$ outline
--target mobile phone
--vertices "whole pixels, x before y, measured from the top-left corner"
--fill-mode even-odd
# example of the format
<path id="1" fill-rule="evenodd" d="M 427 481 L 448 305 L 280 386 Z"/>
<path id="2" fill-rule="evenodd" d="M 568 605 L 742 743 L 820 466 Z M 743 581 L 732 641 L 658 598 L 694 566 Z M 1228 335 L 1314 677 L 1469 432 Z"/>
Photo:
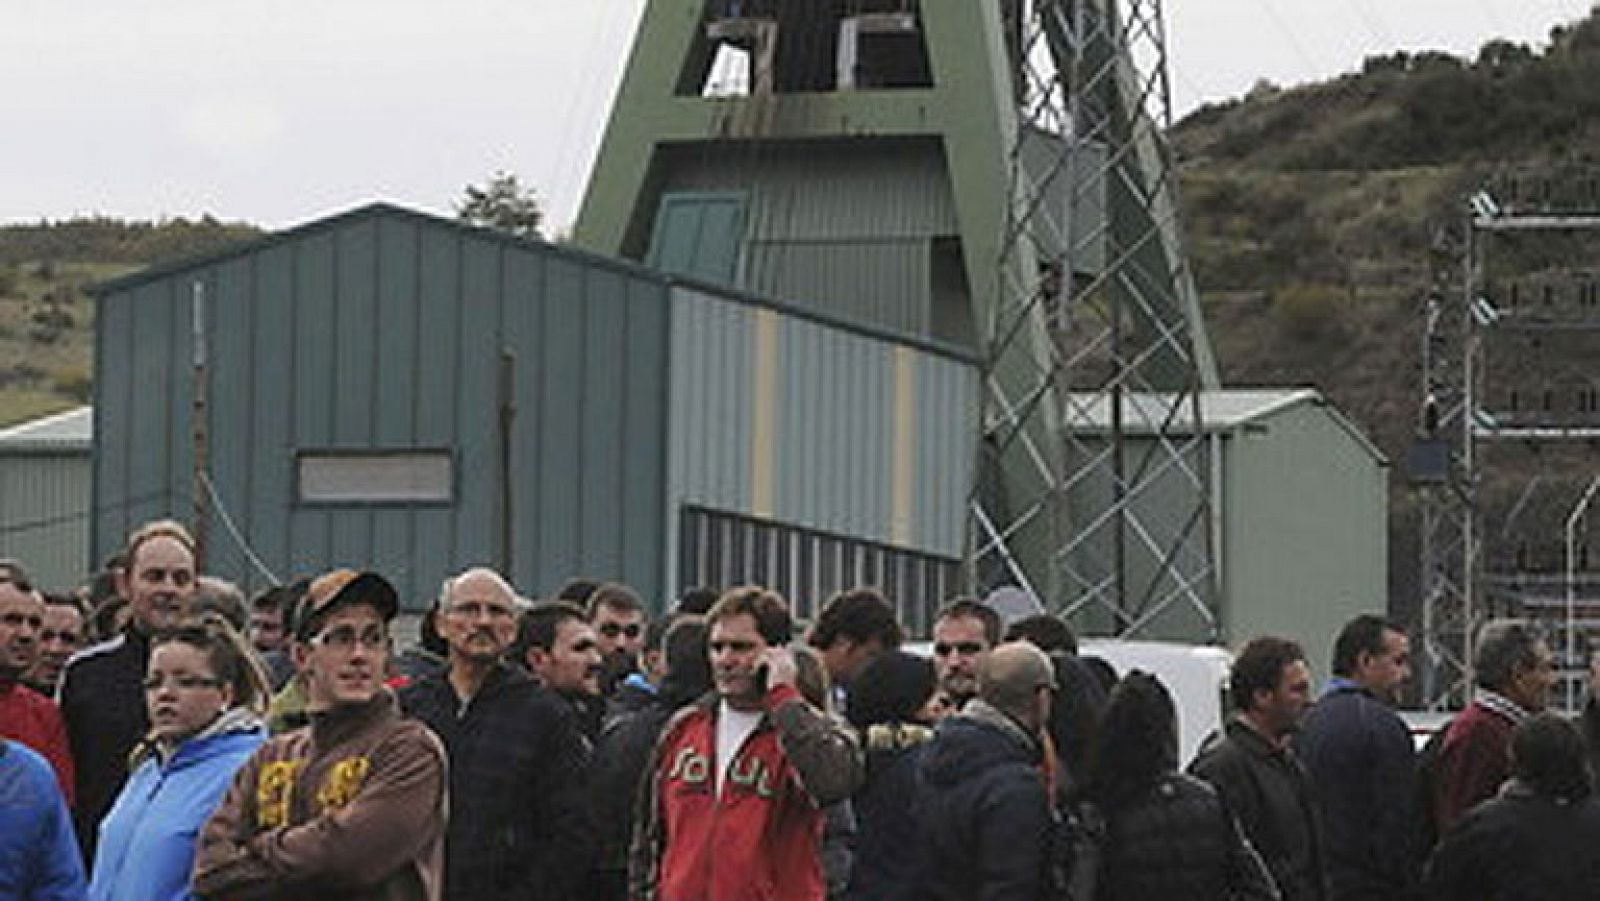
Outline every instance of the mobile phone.
<path id="1" fill-rule="evenodd" d="M 770 666 L 767 661 L 763 661 L 757 665 L 754 675 L 755 689 L 758 696 L 765 697 L 768 691 L 769 681 L 769 672 Z"/>

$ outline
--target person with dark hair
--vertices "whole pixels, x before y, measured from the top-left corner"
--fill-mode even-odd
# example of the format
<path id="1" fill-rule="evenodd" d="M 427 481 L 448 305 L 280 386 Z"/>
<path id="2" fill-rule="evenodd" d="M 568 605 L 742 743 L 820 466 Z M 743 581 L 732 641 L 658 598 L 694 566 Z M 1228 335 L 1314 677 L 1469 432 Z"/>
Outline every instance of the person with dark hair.
<path id="1" fill-rule="evenodd" d="M 778 594 L 758 587 L 730 589 L 708 613 L 714 695 L 679 711 L 665 726 L 646 773 L 630 866 L 630 896 L 665 901 L 697 901 L 749 897 L 753 890 L 774 897 L 821 901 L 825 890 L 820 860 L 824 807 L 849 797 L 860 782 L 860 754 L 852 730 L 805 702 L 796 685 L 797 664 L 788 648 L 792 625 L 787 605 Z"/>
<path id="2" fill-rule="evenodd" d="M 865 779 L 851 799 L 857 822 L 855 862 L 845 897 L 857 901 L 909 901 L 916 897 L 919 860 L 917 855 L 918 823 L 913 811 L 917 795 L 917 769 L 929 741 L 933 738 L 935 714 L 929 709 L 936 692 L 936 677 L 931 660 L 897 650 L 888 650 L 868 663 L 862 670 L 846 716 L 859 734 L 865 755 Z"/>
<path id="3" fill-rule="evenodd" d="M 1310 700 L 1311 676 L 1302 649 L 1295 642 L 1275 637 L 1259 637 L 1248 642 L 1234 661 L 1229 678 L 1231 699 L 1238 713 L 1227 722 L 1224 734 L 1207 743 L 1190 767 L 1190 772 L 1212 784 L 1238 818 L 1245 834 L 1263 858 L 1285 901 L 1322 901 L 1327 895 L 1319 817 L 1306 772 L 1290 747 L 1290 737 L 1299 726 Z"/>
<path id="4" fill-rule="evenodd" d="M 378 573 L 335 570 L 315 579 L 296 611 L 296 651 L 307 687 L 310 726 L 268 739 L 238 771 L 222 802 L 200 830 L 192 884 L 193 893 L 206 898 L 244 898 L 439 899 L 442 880 L 447 798 L 445 749 L 424 723 L 403 716 L 384 681 L 390 644 L 388 628 L 400 605 L 394 586 Z"/>
<path id="5" fill-rule="evenodd" d="M 213 613 L 199 616 L 153 638 L 149 669 L 143 683 L 152 730 L 130 760 L 132 773 L 101 825 L 91 877 L 89 898 L 162 901 L 187 895 L 195 854 L 195 836 L 230 785 L 236 771 L 268 737 L 261 719 L 269 693 L 265 674 L 252 649 L 228 621 Z"/>
<path id="6" fill-rule="evenodd" d="M 72 594 L 44 593 L 43 598 L 45 606 L 38 637 L 38 650 L 36 661 L 24 677 L 24 682 L 42 695 L 53 698 L 58 690 L 61 675 L 69 658 L 87 644 L 89 623 L 87 608 L 83 600 Z"/>
<path id="7" fill-rule="evenodd" d="M 243 632 L 250 627 L 250 616 L 244 595 L 237 585 L 226 579 L 211 575 L 200 575 L 197 580 L 195 593 L 190 602 L 188 615 L 198 617 L 210 614 L 216 614 L 226 620 L 236 631 Z"/>
<path id="8" fill-rule="evenodd" d="M 934 658 L 940 686 L 956 709 L 961 709 L 977 692 L 977 671 L 983 660 L 1001 640 L 1001 621 L 999 615 L 990 607 L 972 598 L 959 598 L 950 602 L 937 613 L 932 631 Z"/>
<path id="9" fill-rule="evenodd" d="M 1557 714 L 1532 714 L 1515 728 L 1510 742 L 1511 778 L 1496 797 L 1470 810 L 1443 839 L 1429 863 L 1426 885 L 1429 897 L 1441 901 L 1534 901 L 1600 898 L 1600 802 L 1593 796 L 1583 740 L 1577 729 Z"/>
<path id="10" fill-rule="evenodd" d="M 1022 640 L 1029 641 L 1048 654 L 1063 653 L 1076 656 L 1078 649 L 1077 639 L 1071 627 L 1060 617 L 1048 614 L 1038 614 L 1015 621 L 1007 628 L 1004 638 L 1006 642 Z"/>
<path id="11" fill-rule="evenodd" d="M 628 853 L 634 825 L 634 803 L 654 745 L 664 723 L 680 708 L 692 703 L 712 688 L 708 649 L 708 628 L 703 616 L 674 615 L 659 642 L 661 663 L 655 691 L 645 696 L 640 705 L 608 718 L 595 747 L 591 769 L 591 789 L 598 848 L 585 897 L 602 901 L 627 898 Z M 652 630 L 669 621 L 658 620 L 651 623 Z"/>
<path id="12" fill-rule="evenodd" d="M 403 711 L 426 724 L 442 740 L 448 756 L 450 815 L 446 828 L 444 894 L 448 898 L 496 900 L 528 897 L 574 900 L 590 848 L 585 781 L 586 756 L 569 708 L 502 659 L 517 630 L 516 594 L 503 577 L 489 568 L 472 568 L 445 581 L 436 608 L 448 648 L 448 668 L 407 685 L 398 696 Z"/>
<path id="13" fill-rule="evenodd" d="M 808 644 L 819 652 L 834 688 L 834 698 L 845 710 L 848 706 L 848 691 L 861 669 L 882 652 L 898 648 L 904 636 L 893 607 L 881 592 L 874 588 L 860 587 L 839 592 L 827 601 L 807 637 Z"/>
<path id="14" fill-rule="evenodd" d="M 684 590 L 678 599 L 674 612 L 680 614 L 705 616 L 721 595 L 715 588 L 696 586 Z"/>
<path id="15" fill-rule="evenodd" d="M 417 640 L 406 647 L 394 660 L 393 669 L 403 684 L 408 685 L 442 673 L 446 670 L 449 650 L 448 642 L 442 633 L 440 620 L 442 599 L 436 598 L 419 620 Z"/>
<path id="16" fill-rule="evenodd" d="M 64 796 L 70 808 L 74 795 L 74 764 L 67 732 L 61 712 L 52 700 L 24 684 L 23 678 L 35 665 L 38 655 L 38 634 L 42 627 L 46 608 L 39 594 L 26 581 L 0 580 L 0 736 L 24 744 L 47 759 L 56 773 Z"/>
<path id="17" fill-rule="evenodd" d="M 564 700 L 572 711 L 584 739 L 586 752 L 591 750 L 604 722 L 605 705 L 600 686 L 603 664 L 597 640 L 583 609 L 574 602 L 556 600 L 536 603 L 521 615 L 516 638 L 511 651 L 512 658 L 522 664 L 538 683 Z"/>
<path id="18" fill-rule="evenodd" d="M 96 644 L 114 639 L 126 626 L 131 614 L 127 600 L 114 595 L 103 600 L 93 608 L 90 621 L 90 645 Z"/>
<path id="19" fill-rule="evenodd" d="M 586 611 L 589 622 L 594 631 L 604 668 L 601 680 L 601 694 L 610 699 L 625 679 L 638 671 L 644 640 L 647 618 L 643 602 L 635 591 L 627 585 L 612 582 L 603 584 L 594 589 L 587 600 Z"/>
<path id="20" fill-rule="evenodd" d="M 570 602 L 582 609 L 586 609 L 590 596 L 603 584 L 597 581 L 581 577 L 574 577 L 564 582 L 554 595 L 553 600 Z"/>
<path id="21" fill-rule="evenodd" d="M 1135 669 L 1113 689 L 1093 745 L 1082 795 L 1086 820 L 1101 823 L 1100 861 L 1095 898 L 1105 901 L 1162 901 L 1179 898 L 1201 901 L 1275 900 L 1280 896 L 1261 859 L 1250 846 L 1220 795 L 1208 782 L 1177 772 L 1177 715 L 1171 695 L 1157 677 Z"/>
<path id="22" fill-rule="evenodd" d="M 148 668 L 151 638 L 185 618 L 196 587 L 195 542 L 186 527 L 172 520 L 159 520 L 142 525 L 131 534 L 121 556 L 126 565 L 114 575 L 119 594 L 127 599 L 130 618 L 118 636 L 86 649 L 70 660 L 61 678 L 60 703 L 71 743 L 76 777 L 74 820 L 86 859 L 92 860 L 99 823 L 126 781 L 128 756 L 146 735 L 150 727 L 142 684 Z"/>
<path id="23" fill-rule="evenodd" d="M 607 700 L 606 709 L 606 721 L 641 710 L 652 705 L 667 671 L 664 643 L 667 630 L 678 618 L 677 613 L 649 620 L 644 630 L 638 670 L 626 676 Z"/>
<path id="24" fill-rule="evenodd" d="M 1393 709 L 1398 693 L 1410 676 L 1410 644 L 1404 629 L 1382 617 L 1368 614 L 1356 617 L 1343 627 L 1333 647 L 1332 677 L 1293 743 L 1315 789 L 1322 813 L 1330 898 L 1334 901 L 1382 901 L 1407 894 L 1416 884 L 1411 847 L 1414 839 L 1416 781 L 1414 748 L 1408 728 Z"/>
<path id="25" fill-rule="evenodd" d="M 1075 795 L 1086 775 L 1087 763 L 1107 700 L 1107 694 L 1092 671 L 1074 655 L 1059 651 L 1050 654 L 1058 688 L 1055 693 L 1048 729 L 1051 753 L 1055 754 L 1057 799 L 1060 804 Z"/>
<path id="26" fill-rule="evenodd" d="M 1436 835 L 1444 835 L 1466 811 L 1493 796 L 1510 773 L 1509 741 L 1516 725 L 1544 708 L 1556 677 L 1552 653 L 1541 632 L 1523 620 L 1504 619 L 1487 622 L 1479 632 L 1474 653 L 1474 671 L 1478 689 L 1476 699 L 1450 721 L 1437 757 L 1433 821 Z"/>
<path id="27" fill-rule="evenodd" d="M 977 669 L 978 693 L 961 712 L 942 721 L 918 768 L 919 784 L 916 815 L 920 822 L 921 887 L 916 897 L 939 901 L 997 898 L 1031 899 L 1048 897 L 1055 828 L 1051 799 L 1042 770 L 1044 742 L 1055 684 L 1050 658 L 1028 642 L 1005 643 L 982 657 Z"/>
<path id="28" fill-rule="evenodd" d="M 292 655 L 292 612 L 307 589 L 310 581 L 302 578 L 264 590 L 251 600 L 249 638 L 262 657 L 274 692 L 280 691 L 294 674 Z"/>

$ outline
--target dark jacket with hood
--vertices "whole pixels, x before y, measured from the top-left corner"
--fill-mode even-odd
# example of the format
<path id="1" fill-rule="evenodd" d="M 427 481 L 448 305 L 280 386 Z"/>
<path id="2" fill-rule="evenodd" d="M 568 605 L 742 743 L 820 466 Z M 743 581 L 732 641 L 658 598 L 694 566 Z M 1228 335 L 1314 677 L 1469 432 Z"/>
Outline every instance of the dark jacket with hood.
<path id="1" fill-rule="evenodd" d="M 973 699 L 960 714 L 942 722 L 919 767 L 920 786 L 917 815 L 921 826 L 924 883 L 918 897 L 955 901 L 1018 899 L 1034 900 L 1045 896 L 1054 824 L 1041 764 L 1040 742 L 1009 717 L 980 699 Z"/>
<path id="2" fill-rule="evenodd" d="M 855 862 L 845 897 L 857 901 L 909 901 L 917 896 L 917 880 L 921 869 L 918 854 L 918 822 L 915 811 L 918 770 L 933 738 L 933 730 L 919 723 L 886 722 L 868 725 L 861 736 L 865 757 L 866 780 L 851 800 L 857 822 Z"/>
<path id="3" fill-rule="evenodd" d="M 1318 816 L 1307 775 L 1292 751 L 1274 744 L 1237 716 L 1227 724 L 1225 737 L 1204 746 L 1189 771 L 1213 785 L 1236 816 L 1245 833 L 1266 864 L 1286 901 L 1322 901 L 1327 897 Z"/>
<path id="4" fill-rule="evenodd" d="M 1430 862 L 1427 880 L 1428 897 L 1442 901 L 1522 901 L 1600 898 L 1600 802 L 1591 795 L 1580 799 L 1559 799 L 1538 793 L 1515 778 L 1506 784 L 1498 796 L 1473 809 L 1445 836 Z"/>
<path id="5" fill-rule="evenodd" d="M 575 896 L 591 844 L 585 797 L 585 756 L 568 706 L 520 672 L 499 664 L 471 699 L 461 701 L 444 671 L 424 678 L 399 693 L 402 710 L 426 724 L 442 741 L 448 754 L 451 813 L 446 831 L 445 896 L 454 899 L 540 898 L 563 899 Z"/>

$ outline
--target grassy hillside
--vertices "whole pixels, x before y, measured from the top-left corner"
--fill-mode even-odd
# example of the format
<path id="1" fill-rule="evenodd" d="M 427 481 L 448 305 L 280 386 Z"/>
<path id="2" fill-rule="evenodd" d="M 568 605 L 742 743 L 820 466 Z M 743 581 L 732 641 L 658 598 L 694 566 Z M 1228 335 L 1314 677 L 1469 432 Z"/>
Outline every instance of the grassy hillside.
<path id="1" fill-rule="evenodd" d="M 1234 102 L 1202 109 L 1175 127 L 1188 242 L 1225 381 L 1232 386 L 1316 385 L 1364 427 L 1391 459 L 1391 591 L 1402 610 L 1415 603 L 1418 566 L 1416 501 L 1404 482 L 1403 461 L 1414 430 L 1420 393 L 1421 299 L 1429 283 L 1429 245 L 1439 224 L 1461 218 L 1466 194 L 1505 168 L 1600 163 L 1600 19 L 1592 18 L 1555 32 L 1549 50 L 1491 42 L 1471 61 L 1434 54 L 1369 58 L 1358 73 L 1289 91 L 1263 87 Z"/>
<path id="2" fill-rule="evenodd" d="M 0 227 L 0 427 L 88 402 L 92 392 L 93 326 L 94 305 L 86 290 L 91 284 L 134 271 L 153 262 L 212 252 L 260 233 L 252 226 L 221 223 L 207 217 L 194 222 L 178 219 L 155 223 L 93 218 Z"/>

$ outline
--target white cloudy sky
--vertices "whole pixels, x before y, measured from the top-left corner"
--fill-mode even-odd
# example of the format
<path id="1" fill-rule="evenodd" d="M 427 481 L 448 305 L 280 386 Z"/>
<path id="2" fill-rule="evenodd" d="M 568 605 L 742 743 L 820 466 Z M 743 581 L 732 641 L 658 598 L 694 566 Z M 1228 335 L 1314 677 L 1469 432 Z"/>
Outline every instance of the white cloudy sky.
<path id="1" fill-rule="evenodd" d="M 499 169 L 514 171 L 538 188 L 557 227 L 573 217 L 643 0 L 58 0 L 0 0 L 0 223 L 96 213 L 137 218 L 200 214 L 282 227 L 378 198 L 445 213 L 464 185 Z M 1592 0 L 1166 0 L 1173 87 L 1179 111 L 1241 93 L 1262 77 L 1286 85 L 1355 68 L 1365 55 L 1405 48 L 1469 53 L 1491 36 L 1541 42 L 1552 26 L 1584 15 Z"/>

